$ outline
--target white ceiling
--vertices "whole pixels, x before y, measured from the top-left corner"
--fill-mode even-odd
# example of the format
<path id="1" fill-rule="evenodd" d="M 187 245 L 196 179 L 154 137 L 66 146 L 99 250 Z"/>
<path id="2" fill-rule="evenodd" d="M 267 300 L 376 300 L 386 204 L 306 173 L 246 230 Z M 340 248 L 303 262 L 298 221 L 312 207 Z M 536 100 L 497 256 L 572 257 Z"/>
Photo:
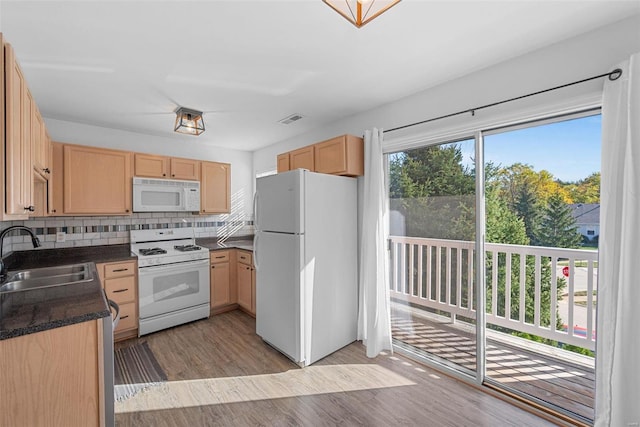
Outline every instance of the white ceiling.
<path id="1" fill-rule="evenodd" d="M 33 94 L 45 117 L 174 138 L 187 138 L 195 143 L 241 150 L 255 150 L 342 118 L 373 108 L 524 53 L 640 13 L 640 1 L 539 1 L 434 1 L 404 0 L 361 29 L 355 28 L 320 0 L 258 1 L 21 1 L 1 0 L 0 5 L 0 30 L 14 47 Z M 198 137 L 178 135 L 172 131 L 178 105 L 205 111 L 206 132 Z M 295 112 L 306 118 L 287 126 L 277 121 Z"/>

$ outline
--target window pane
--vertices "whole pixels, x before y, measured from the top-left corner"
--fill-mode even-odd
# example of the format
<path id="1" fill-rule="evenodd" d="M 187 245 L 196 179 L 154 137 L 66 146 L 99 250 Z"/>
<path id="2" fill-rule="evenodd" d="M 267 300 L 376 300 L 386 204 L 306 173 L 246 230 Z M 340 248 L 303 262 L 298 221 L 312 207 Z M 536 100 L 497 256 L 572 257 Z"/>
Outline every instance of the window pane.
<path id="1" fill-rule="evenodd" d="M 475 297 L 474 276 L 475 200 L 474 140 L 465 140 L 456 142 L 425 147 L 391 154 L 389 158 L 391 257 L 392 273 L 391 287 L 393 336 L 397 344 L 425 357 L 438 359 L 474 376 L 476 367 Z"/>
<path id="2" fill-rule="evenodd" d="M 510 391 L 533 397 L 585 420 L 593 420 L 595 321 L 597 274 L 597 252 L 599 227 L 600 161 L 600 114 L 492 134 L 484 137 L 486 229 L 486 353 L 487 379 Z"/>

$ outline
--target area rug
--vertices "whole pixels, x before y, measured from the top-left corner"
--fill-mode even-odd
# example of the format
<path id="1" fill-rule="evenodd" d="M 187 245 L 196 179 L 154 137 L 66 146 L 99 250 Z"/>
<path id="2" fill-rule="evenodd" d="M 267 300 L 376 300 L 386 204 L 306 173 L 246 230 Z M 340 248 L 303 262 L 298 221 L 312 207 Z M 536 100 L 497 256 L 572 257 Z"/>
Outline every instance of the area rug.
<path id="1" fill-rule="evenodd" d="M 161 384 L 167 381 L 167 376 L 159 365 L 147 343 L 145 342 L 127 347 L 114 350 L 114 377 L 115 401 L 122 401 L 130 398 L 140 392 Z"/>

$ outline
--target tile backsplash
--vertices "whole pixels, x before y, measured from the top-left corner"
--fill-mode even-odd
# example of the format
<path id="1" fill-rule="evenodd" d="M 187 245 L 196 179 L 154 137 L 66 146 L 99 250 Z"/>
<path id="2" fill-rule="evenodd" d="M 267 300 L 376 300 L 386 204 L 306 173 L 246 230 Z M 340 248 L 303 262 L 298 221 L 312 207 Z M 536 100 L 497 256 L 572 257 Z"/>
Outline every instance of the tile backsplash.
<path id="1" fill-rule="evenodd" d="M 251 218 L 239 219 L 237 215 L 221 215 L 203 216 L 195 214 L 180 212 L 163 212 L 161 213 L 134 213 L 129 216 L 83 217 L 54 217 L 38 218 L 22 221 L 8 221 L 0 222 L 0 230 L 15 225 L 23 225 L 32 229 L 36 233 L 42 244 L 41 248 L 45 249 L 80 246 L 91 246 L 129 243 L 129 234 L 130 230 L 193 227 L 197 238 L 201 237 L 240 236 L 253 234 L 253 222 Z M 16 231 L 4 238 L 3 257 L 13 251 L 26 250 L 32 250 L 33 247 L 29 236 Z M 65 232 L 65 242 L 57 242 L 56 238 L 58 232 Z"/>

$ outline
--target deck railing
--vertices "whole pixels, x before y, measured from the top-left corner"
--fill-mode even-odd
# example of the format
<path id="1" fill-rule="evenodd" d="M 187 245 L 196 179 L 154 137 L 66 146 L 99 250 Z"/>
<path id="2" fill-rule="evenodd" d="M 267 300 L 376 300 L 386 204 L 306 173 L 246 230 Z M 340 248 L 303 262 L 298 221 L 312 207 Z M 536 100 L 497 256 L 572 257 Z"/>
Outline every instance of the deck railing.
<path id="1" fill-rule="evenodd" d="M 588 349 L 595 351 L 595 299 L 593 294 L 597 284 L 597 251 L 543 247 L 486 243 L 486 320 L 488 324 Z M 422 238 L 390 236 L 391 260 L 390 297 L 443 313 L 448 313 L 453 321 L 459 316 L 469 319 L 476 318 L 475 242 Z M 566 312 L 558 319 L 558 296 L 566 294 Z M 576 308 L 576 287 L 585 294 L 579 298 L 584 307 Z M 580 277 L 576 279 L 576 268 L 580 269 Z M 580 316 L 580 324 L 575 323 Z"/>

